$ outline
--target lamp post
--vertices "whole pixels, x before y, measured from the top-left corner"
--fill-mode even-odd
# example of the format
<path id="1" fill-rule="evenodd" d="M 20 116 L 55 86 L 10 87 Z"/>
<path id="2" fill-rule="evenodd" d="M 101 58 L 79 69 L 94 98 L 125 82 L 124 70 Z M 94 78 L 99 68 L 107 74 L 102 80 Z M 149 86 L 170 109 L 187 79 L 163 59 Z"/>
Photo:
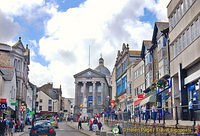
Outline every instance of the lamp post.
<path id="1" fill-rule="evenodd" d="M 110 111 L 110 96 L 107 96 L 108 104 L 108 111 Z"/>

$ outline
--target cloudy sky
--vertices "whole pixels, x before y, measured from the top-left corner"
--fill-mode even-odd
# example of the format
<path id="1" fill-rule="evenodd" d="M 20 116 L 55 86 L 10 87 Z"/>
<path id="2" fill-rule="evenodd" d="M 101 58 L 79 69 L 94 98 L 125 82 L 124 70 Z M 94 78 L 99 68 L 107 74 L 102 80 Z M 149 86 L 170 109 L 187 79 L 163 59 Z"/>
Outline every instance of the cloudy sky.
<path id="1" fill-rule="evenodd" d="M 141 50 L 142 40 L 148 40 L 152 38 L 152 33 L 155 21 L 168 21 L 167 16 L 167 11 L 166 7 L 170 0 L 0 0 L 0 42 L 12 45 L 18 41 L 18 37 L 22 37 L 22 41 L 24 45 L 28 44 L 31 51 L 31 60 L 29 77 L 31 82 L 35 84 L 39 87 L 48 82 L 52 82 L 55 88 L 62 86 L 63 96 L 68 97 L 74 97 L 74 80 L 73 75 L 82 71 L 88 68 L 89 60 L 89 45 L 90 47 L 90 57 L 91 55 L 90 67 L 94 68 L 98 66 L 98 60 L 101 53 L 104 59 L 105 66 L 112 72 L 117 54 L 117 50 L 121 50 L 123 43 L 129 44 L 131 50 Z"/>

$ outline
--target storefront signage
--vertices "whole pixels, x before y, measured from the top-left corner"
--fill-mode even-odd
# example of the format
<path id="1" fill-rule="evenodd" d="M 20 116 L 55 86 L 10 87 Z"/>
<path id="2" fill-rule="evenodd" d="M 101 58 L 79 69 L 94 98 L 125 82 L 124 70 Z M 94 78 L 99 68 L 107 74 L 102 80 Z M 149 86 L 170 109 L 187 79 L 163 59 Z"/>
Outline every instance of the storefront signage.
<path id="1" fill-rule="evenodd" d="M 6 99 L 0 99 L 0 103 L 6 103 Z"/>
<path id="2" fill-rule="evenodd" d="M 1 109 L 7 109 L 7 103 L 1 103 Z"/>
<path id="3" fill-rule="evenodd" d="M 171 78 L 170 78 L 166 80 L 168 83 L 165 87 L 166 88 L 162 89 L 157 88 L 156 90 L 156 94 L 160 93 L 167 89 L 171 87 Z"/>
<path id="4" fill-rule="evenodd" d="M 138 94 L 138 98 L 144 98 L 144 95 L 142 94 Z"/>
<path id="5" fill-rule="evenodd" d="M 138 99 L 135 101 L 134 102 L 134 106 L 141 104 L 139 103 L 145 98 L 142 98 Z"/>

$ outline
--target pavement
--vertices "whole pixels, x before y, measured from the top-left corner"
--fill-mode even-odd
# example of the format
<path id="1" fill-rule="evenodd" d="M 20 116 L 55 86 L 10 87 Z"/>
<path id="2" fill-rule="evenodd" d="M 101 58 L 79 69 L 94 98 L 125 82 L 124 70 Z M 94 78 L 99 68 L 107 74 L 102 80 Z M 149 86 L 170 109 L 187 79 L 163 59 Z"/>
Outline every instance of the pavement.
<path id="1" fill-rule="evenodd" d="M 25 125 L 24 130 L 24 132 L 15 132 L 13 136 L 20 136 L 24 134 L 25 133 L 29 133 L 29 131 L 31 130 L 27 129 L 31 127 L 31 125 Z"/>
<path id="2" fill-rule="evenodd" d="M 188 127 L 192 127 L 194 125 L 194 121 L 184 120 L 178 120 L 178 126 Z M 165 120 L 165 126 L 175 126 L 176 124 L 176 120 Z M 160 123 L 159 122 L 159 120 L 155 120 L 155 123 L 159 125 L 160 124 L 164 124 L 163 123 L 163 120 L 160 120 Z M 154 124 L 154 120 L 148 120 L 147 124 Z M 145 125 L 146 120 L 142 120 L 141 118 L 141 123 L 144 123 Z M 200 121 L 196 121 L 196 124 L 200 124 Z M 139 119 L 136 119 L 137 124 L 139 121 Z M 131 122 L 134 122 L 134 120 L 131 120 Z"/>
<path id="3" fill-rule="evenodd" d="M 84 134 L 90 136 L 97 136 L 95 132 L 91 131 L 89 131 L 89 127 L 88 123 L 82 123 L 82 129 L 79 129 L 79 133 L 80 132 Z M 67 125 L 77 130 L 78 130 L 78 122 L 67 122 Z M 102 132 L 111 132 L 111 128 L 107 127 L 109 126 L 104 125 L 104 121 L 103 123 L 102 121 L 103 127 L 101 131 Z M 98 131 L 97 133 L 99 133 Z"/>

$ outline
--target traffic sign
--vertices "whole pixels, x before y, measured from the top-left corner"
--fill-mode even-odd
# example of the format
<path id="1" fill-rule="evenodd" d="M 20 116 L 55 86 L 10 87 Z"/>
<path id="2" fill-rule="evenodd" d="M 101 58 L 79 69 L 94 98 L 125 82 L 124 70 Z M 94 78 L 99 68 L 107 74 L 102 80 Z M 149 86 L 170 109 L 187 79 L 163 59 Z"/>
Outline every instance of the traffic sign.
<path id="1" fill-rule="evenodd" d="M 22 112 L 26 112 L 26 106 L 21 106 L 20 112 L 21 111 Z"/>
<path id="2" fill-rule="evenodd" d="M 7 109 L 7 103 L 1 103 L 1 109 Z"/>
<path id="3" fill-rule="evenodd" d="M 112 130 L 113 134 L 118 134 L 119 132 L 119 128 L 118 127 L 114 127 Z"/>

